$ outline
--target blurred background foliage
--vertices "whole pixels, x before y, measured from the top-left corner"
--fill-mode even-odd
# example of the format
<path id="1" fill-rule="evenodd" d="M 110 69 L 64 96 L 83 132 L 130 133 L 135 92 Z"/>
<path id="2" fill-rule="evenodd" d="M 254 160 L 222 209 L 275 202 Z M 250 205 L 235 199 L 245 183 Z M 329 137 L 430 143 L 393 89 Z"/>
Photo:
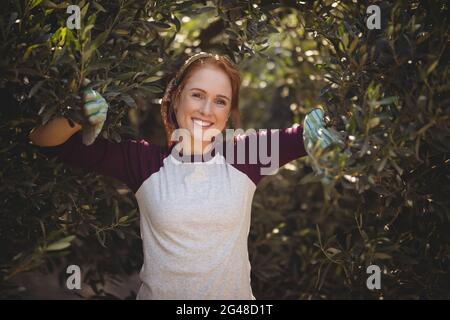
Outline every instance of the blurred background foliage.
<path id="1" fill-rule="evenodd" d="M 65 267 L 70 264 L 81 265 L 84 291 L 76 292 L 82 298 L 134 298 L 138 287 L 135 278 L 142 261 L 137 205 L 133 194 L 117 181 L 70 167 L 53 159 L 48 159 L 28 142 L 28 133 L 35 126 L 61 114 L 77 122 L 80 118 L 79 86 L 83 78 L 88 77 L 111 105 L 102 136 L 117 141 L 125 137 L 146 138 L 155 143 L 165 144 L 159 111 L 159 103 L 166 84 L 190 53 L 208 51 L 229 55 L 238 65 L 242 75 L 241 106 L 244 128 L 283 128 L 302 121 L 306 112 L 320 104 L 327 112 L 327 123 L 341 132 L 352 155 L 348 160 L 337 150 L 329 150 L 324 164 L 332 178 L 326 185 L 312 172 L 308 157 L 289 163 L 276 175 L 265 178 L 255 194 L 249 243 L 254 295 L 258 299 L 450 299 L 449 258 L 450 152 L 448 59 L 449 11 L 447 1 L 290 1 L 249 1 L 231 0 L 199 1 L 150 1 L 146 0 L 80 1 L 5 0 L 0 15 L 0 155 L 1 168 L 0 175 L 0 294 L 1 298 L 50 297 L 45 284 L 38 285 L 34 292 L 27 292 L 27 285 L 17 285 L 22 277 L 38 283 L 44 273 L 60 283 L 60 297 L 67 293 Z M 368 291 L 366 267 L 373 263 L 382 268 L 381 290 Z M 72 3 L 81 7 L 81 30 L 71 30 L 66 27 L 67 7 Z M 381 7 L 381 30 L 368 30 L 366 9 L 371 3 Z M 115 294 L 107 288 L 116 285 Z"/>

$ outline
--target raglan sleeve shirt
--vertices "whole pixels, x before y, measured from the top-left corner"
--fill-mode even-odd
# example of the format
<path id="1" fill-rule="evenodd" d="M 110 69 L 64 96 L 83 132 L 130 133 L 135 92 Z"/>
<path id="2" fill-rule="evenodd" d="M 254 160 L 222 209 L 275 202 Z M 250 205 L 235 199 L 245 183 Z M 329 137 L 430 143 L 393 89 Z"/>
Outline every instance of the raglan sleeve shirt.
<path id="1" fill-rule="evenodd" d="M 160 147 L 152 144 L 145 140 L 139 140 L 129 139 L 118 142 L 110 141 L 99 136 L 92 145 L 87 146 L 82 143 L 82 136 L 80 131 L 73 135 L 64 143 L 56 146 L 48 147 L 39 147 L 40 151 L 50 157 L 56 156 L 60 160 L 74 167 L 80 168 L 89 172 L 93 172 L 118 179 L 124 183 L 135 193 L 152 169 L 152 165 L 157 165 L 160 161 Z"/>
<path id="2" fill-rule="evenodd" d="M 277 164 L 274 169 L 276 170 L 289 162 L 307 155 L 303 141 L 303 125 L 296 124 L 291 127 L 280 129 L 271 129 L 259 131 L 255 134 L 247 134 L 242 136 L 238 136 L 235 140 L 235 152 L 236 154 L 240 144 L 245 144 L 245 150 L 250 150 L 249 143 L 250 145 L 253 135 L 256 139 L 256 152 L 259 154 L 267 152 L 272 160 L 277 156 Z M 254 183 L 256 186 L 268 173 L 264 174 L 262 169 L 270 167 L 272 163 L 267 164 L 258 157 L 256 164 L 251 164 L 250 155 L 248 152 L 245 156 L 245 162 L 243 165 L 238 163 L 234 164 L 234 166 L 245 173 Z M 277 144 L 272 140 L 276 138 L 278 139 L 278 148 L 272 151 L 272 147 Z M 261 152 L 261 146 L 266 145 L 265 151 Z"/>
<path id="3" fill-rule="evenodd" d="M 155 145 L 145 140 L 123 140 L 118 143 L 99 137 L 90 147 L 83 144 L 79 131 L 61 145 L 53 147 L 40 147 L 41 151 L 50 156 L 56 156 L 65 163 L 89 171 L 116 178 L 125 183 L 134 193 L 139 207 L 141 236 L 143 241 L 144 261 L 140 274 L 141 283 L 137 299 L 237 299 L 254 300 L 250 278 L 251 268 L 249 260 L 247 239 L 249 234 L 252 200 L 257 185 L 265 175 L 261 169 L 267 166 L 266 162 L 258 160 L 251 164 L 248 152 L 243 163 L 230 162 L 226 152 L 215 154 L 212 160 L 188 163 L 181 162 L 174 158 L 169 148 Z M 267 152 L 272 157 L 278 155 L 277 168 L 306 154 L 303 142 L 303 129 L 301 124 L 290 128 L 276 130 L 276 136 L 270 130 L 244 135 L 233 140 L 232 148 L 236 153 L 240 146 L 248 147 L 251 141 L 257 141 L 259 154 L 262 143 L 267 143 Z M 272 144 L 274 137 L 278 138 L 278 144 Z"/>

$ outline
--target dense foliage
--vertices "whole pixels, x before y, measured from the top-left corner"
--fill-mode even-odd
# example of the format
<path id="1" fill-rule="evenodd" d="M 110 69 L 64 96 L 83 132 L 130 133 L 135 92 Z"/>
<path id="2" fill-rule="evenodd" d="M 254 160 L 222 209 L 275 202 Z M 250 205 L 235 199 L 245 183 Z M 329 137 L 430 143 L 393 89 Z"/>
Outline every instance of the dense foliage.
<path id="1" fill-rule="evenodd" d="M 282 128 L 301 121 L 308 110 L 320 104 L 328 111 L 328 123 L 342 133 L 351 156 L 347 158 L 338 150 L 329 149 L 322 164 L 333 178 L 325 182 L 310 170 L 310 158 L 299 159 L 287 165 L 276 175 L 264 179 L 255 196 L 249 245 L 252 268 L 252 284 L 256 299 L 417 298 L 450 298 L 449 154 L 450 148 L 448 59 L 449 13 L 447 1 L 242 1 L 238 0 L 178 1 L 123 0 L 115 1 L 79 1 L 5 0 L 0 15 L 0 121 L 0 195 L 0 285 L 2 297 L 21 296 L 14 286 L 14 279 L 26 271 L 55 272 L 70 263 L 81 264 L 85 284 L 92 287 L 94 296 L 112 297 L 104 288 L 105 283 L 117 281 L 138 271 L 142 261 L 137 205 L 132 193 L 115 180 L 78 170 L 44 156 L 28 142 L 28 132 L 35 126 L 61 114 L 78 121 L 81 117 L 79 90 L 82 80 L 87 77 L 109 102 L 110 109 L 102 136 L 117 141 L 125 137 L 147 138 L 156 143 L 165 143 L 158 104 L 168 80 L 190 53 L 202 50 L 226 54 L 238 64 L 242 75 L 241 104 L 244 128 Z M 381 290 L 368 290 L 366 267 L 373 264 L 383 269 Z M 66 28 L 67 8 L 72 3 L 81 7 L 81 30 Z M 366 9 L 371 3 L 381 7 L 381 29 L 368 30 Z M 63 271 L 59 276 L 62 284 L 66 276 Z"/>

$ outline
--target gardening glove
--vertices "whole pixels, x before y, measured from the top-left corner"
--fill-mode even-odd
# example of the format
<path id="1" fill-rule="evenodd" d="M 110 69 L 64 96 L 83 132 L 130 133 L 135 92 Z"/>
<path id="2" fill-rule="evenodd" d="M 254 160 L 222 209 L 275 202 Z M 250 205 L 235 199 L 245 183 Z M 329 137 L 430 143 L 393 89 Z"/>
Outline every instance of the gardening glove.
<path id="1" fill-rule="evenodd" d="M 328 159 L 330 155 L 326 155 L 322 158 L 323 151 L 328 147 L 332 145 L 338 145 L 343 148 L 345 145 L 343 139 L 335 129 L 331 128 L 325 128 L 324 120 L 324 114 L 323 110 L 319 108 L 315 108 L 306 115 L 303 124 L 303 136 L 305 148 L 310 158 L 313 170 L 318 174 L 328 174 L 323 163 Z"/>
<path id="2" fill-rule="evenodd" d="M 86 88 L 82 90 L 83 96 L 83 111 L 86 119 L 84 124 L 82 126 L 82 136 L 83 144 L 88 145 L 92 144 L 95 140 L 101 131 L 107 116 L 108 104 L 104 98 L 96 91 L 91 88 Z"/>

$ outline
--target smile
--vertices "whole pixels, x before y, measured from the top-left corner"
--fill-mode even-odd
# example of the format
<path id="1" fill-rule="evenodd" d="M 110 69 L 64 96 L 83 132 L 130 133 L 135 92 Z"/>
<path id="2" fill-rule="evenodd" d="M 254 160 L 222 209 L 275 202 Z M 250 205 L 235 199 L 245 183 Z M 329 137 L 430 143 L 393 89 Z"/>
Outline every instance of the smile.
<path id="1" fill-rule="evenodd" d="M 214 124 L 211 122 L 195 118 L 192 118 L 192 120 L 194 124 L 194 125 L 201 126 L 203 128 L 207 128 L 212 126 Z"/>

